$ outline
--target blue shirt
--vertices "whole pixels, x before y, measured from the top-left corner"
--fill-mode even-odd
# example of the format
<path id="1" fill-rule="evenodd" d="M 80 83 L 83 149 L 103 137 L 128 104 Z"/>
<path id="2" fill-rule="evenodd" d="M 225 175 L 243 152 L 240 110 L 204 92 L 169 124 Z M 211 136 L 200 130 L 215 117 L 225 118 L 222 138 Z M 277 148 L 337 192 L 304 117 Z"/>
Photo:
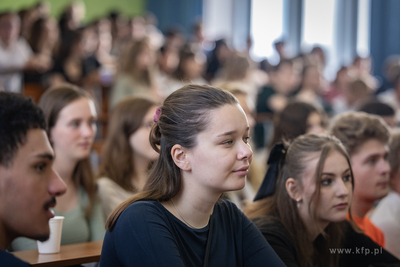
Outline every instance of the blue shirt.
<path id="1" fill-rule="evenodd" d="M 29 267 L 29 264 L 19 259 L 10 253 L 0 249 L 0 266 L 9 267 Z"/>

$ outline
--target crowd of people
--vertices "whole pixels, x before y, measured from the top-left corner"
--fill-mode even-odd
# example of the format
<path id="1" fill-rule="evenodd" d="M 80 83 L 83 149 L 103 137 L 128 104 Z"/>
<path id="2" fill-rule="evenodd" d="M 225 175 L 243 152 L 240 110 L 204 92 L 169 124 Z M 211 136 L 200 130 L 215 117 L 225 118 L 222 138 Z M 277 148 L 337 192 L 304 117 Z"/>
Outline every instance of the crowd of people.
<path id="1" fill-rule="evenodd" d="M 388 58 L 385 67 L 391 88 L 383 90 L 371 73 L 371 58 L 356 57 L 353 63 L 338 70 L 334 81 L 328 82 L 323 75 L 327 59 L 322 47 L 316 46 L 308 53 L 291 58 L 286 56 L 284 40 L 274 44 L 281 59 L 277 65 L 252 61 L 249 51 L 236 51 L 223 39 L 214 42 L 203 38 L 201 23 L 197 22 L 188 38 L 177 27 L 163 34 L 157 29 L 155 17 L 150 15 L 128 18 L 116 12 L 83 25 L 84 7 L 81 2 L 71 2 L 57 21 L 49 16 L 49 3 L 41 2 L 17 13 L 8 11 L 0 13 L 0 88 L 0 126 L 0 262 L 10 266 L 27 266 L 6 251 L 37 249 L 36 240 L 45 240 L 49 237 L 48 219 L 55 215 L 64 216 L 61 245 L 104 240 L 100 265 L 107 266 L 294 266 L 400 266 L 400 131 L 395 129 L 400 122 L 400 56 Z M 98 161 L 92 161 L 99 117 L 106 121 L 107 129 Z M 42 88 L 43 93 L 37 104 L 23 95 L 30 84 Z M 95 89 L 109 87 L 108 99 L 99 99 Z M 98 108 L 99 100 L 108 102 L 108 112 Z M 354 253 L 360 247 L 368 248 L 369 254 Z M 205 42 L 214 44 L 210 50 Z M 351 249 L 348 254 L 340 249 Z"/>

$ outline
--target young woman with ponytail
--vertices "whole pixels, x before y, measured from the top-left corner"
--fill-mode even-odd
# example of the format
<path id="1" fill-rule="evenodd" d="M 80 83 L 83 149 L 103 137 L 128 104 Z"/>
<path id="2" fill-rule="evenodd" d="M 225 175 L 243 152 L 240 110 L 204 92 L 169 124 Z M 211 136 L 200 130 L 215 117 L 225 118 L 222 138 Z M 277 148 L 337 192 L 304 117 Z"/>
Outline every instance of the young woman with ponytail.
<path id="1" fill-rule="evenodd" d="M 249 126 L 245 115 L 237 100 L 232 94 L 214 87 L 194 85 L 188 85 L 172 93 L 154 115 L 155 124 L 152 129 L 150 139 L 152 146 L 159 154 L 159 159 L 155 162 L 143 191 L 135 195 L 116 208 L 107 220 L 107 231 L 103 245 L 100 266 L 255 266 L 285 266 L 258 230 L 251 222 L 233 203 L 221 199 L 222 193 L 243 188 L 252 158 L 252 151 L 249 145 Z"/>

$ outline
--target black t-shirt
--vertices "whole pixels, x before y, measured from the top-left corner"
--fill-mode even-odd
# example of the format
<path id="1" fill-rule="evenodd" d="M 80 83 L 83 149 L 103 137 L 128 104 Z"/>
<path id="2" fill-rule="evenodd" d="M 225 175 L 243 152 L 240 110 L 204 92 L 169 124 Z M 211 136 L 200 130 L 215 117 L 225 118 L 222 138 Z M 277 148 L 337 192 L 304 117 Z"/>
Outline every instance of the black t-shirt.
<path id="1" fill-rule="evenodd" d="M 111 266 L 115 267 L 122 266 L 172 266 L 176 267 L 189 266 L 203 266 L 209 227 L 198 229 L 191 229 L 173 215 L 158 201 L 139 201 L 128 206 L 120 216 L 112 232 L 107 231 L 104 241 L 100 264 L 103 267 Z M 211 246 L 208 266 L 212 267 L 233 266 L 246 266 L 250 267 L 265 266 L 285 266 L 252 222 L 232 203 L 226 200 L 221 200 L 215 205 L 213 214 L 211 218 L 213 226 L 211 241 Z"/>
<path id="2" fill-rule="evenodd" d="M 400 267 L 400 260 L 381 247 L 364 234 L 356 232 L 346 220 L 345 222 L 345 234 L 345 241 L 342 248 L 330 248 L 333 249 L 332 253 L 340 253 L 339 267 L 390 267 Z M 268 218 L 258 218 L 253 221 L 261 231 L 265 238 L 285 264 L 289 267 L 298 267 L 294 240 L 281 222 L 275 219 Z M 315 249 L 318 249 L 324 240 L 323 236 L 319 235 L 314 242 Z"/>

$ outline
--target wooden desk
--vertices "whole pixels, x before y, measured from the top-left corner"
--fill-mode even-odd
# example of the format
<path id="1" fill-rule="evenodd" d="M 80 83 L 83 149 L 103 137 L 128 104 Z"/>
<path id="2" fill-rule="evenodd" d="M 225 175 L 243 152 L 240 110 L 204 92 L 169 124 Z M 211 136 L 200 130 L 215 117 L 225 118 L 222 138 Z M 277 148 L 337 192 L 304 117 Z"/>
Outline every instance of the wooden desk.
<path id="1" fill-rule="evenodd" d="M 12 254 L 34 266 L 47 267 L 45 266 L 58 267 L 67 266 L 100 261 L 101 250 L 103 241 L 98 241 L 96 242 L 90 242 L 70 245 L 66 245 L 62 246 L 59 253 L 51 254 L 39 254 L 37 250 L 29 250 L 25 251 L 13 252 Z"/>

